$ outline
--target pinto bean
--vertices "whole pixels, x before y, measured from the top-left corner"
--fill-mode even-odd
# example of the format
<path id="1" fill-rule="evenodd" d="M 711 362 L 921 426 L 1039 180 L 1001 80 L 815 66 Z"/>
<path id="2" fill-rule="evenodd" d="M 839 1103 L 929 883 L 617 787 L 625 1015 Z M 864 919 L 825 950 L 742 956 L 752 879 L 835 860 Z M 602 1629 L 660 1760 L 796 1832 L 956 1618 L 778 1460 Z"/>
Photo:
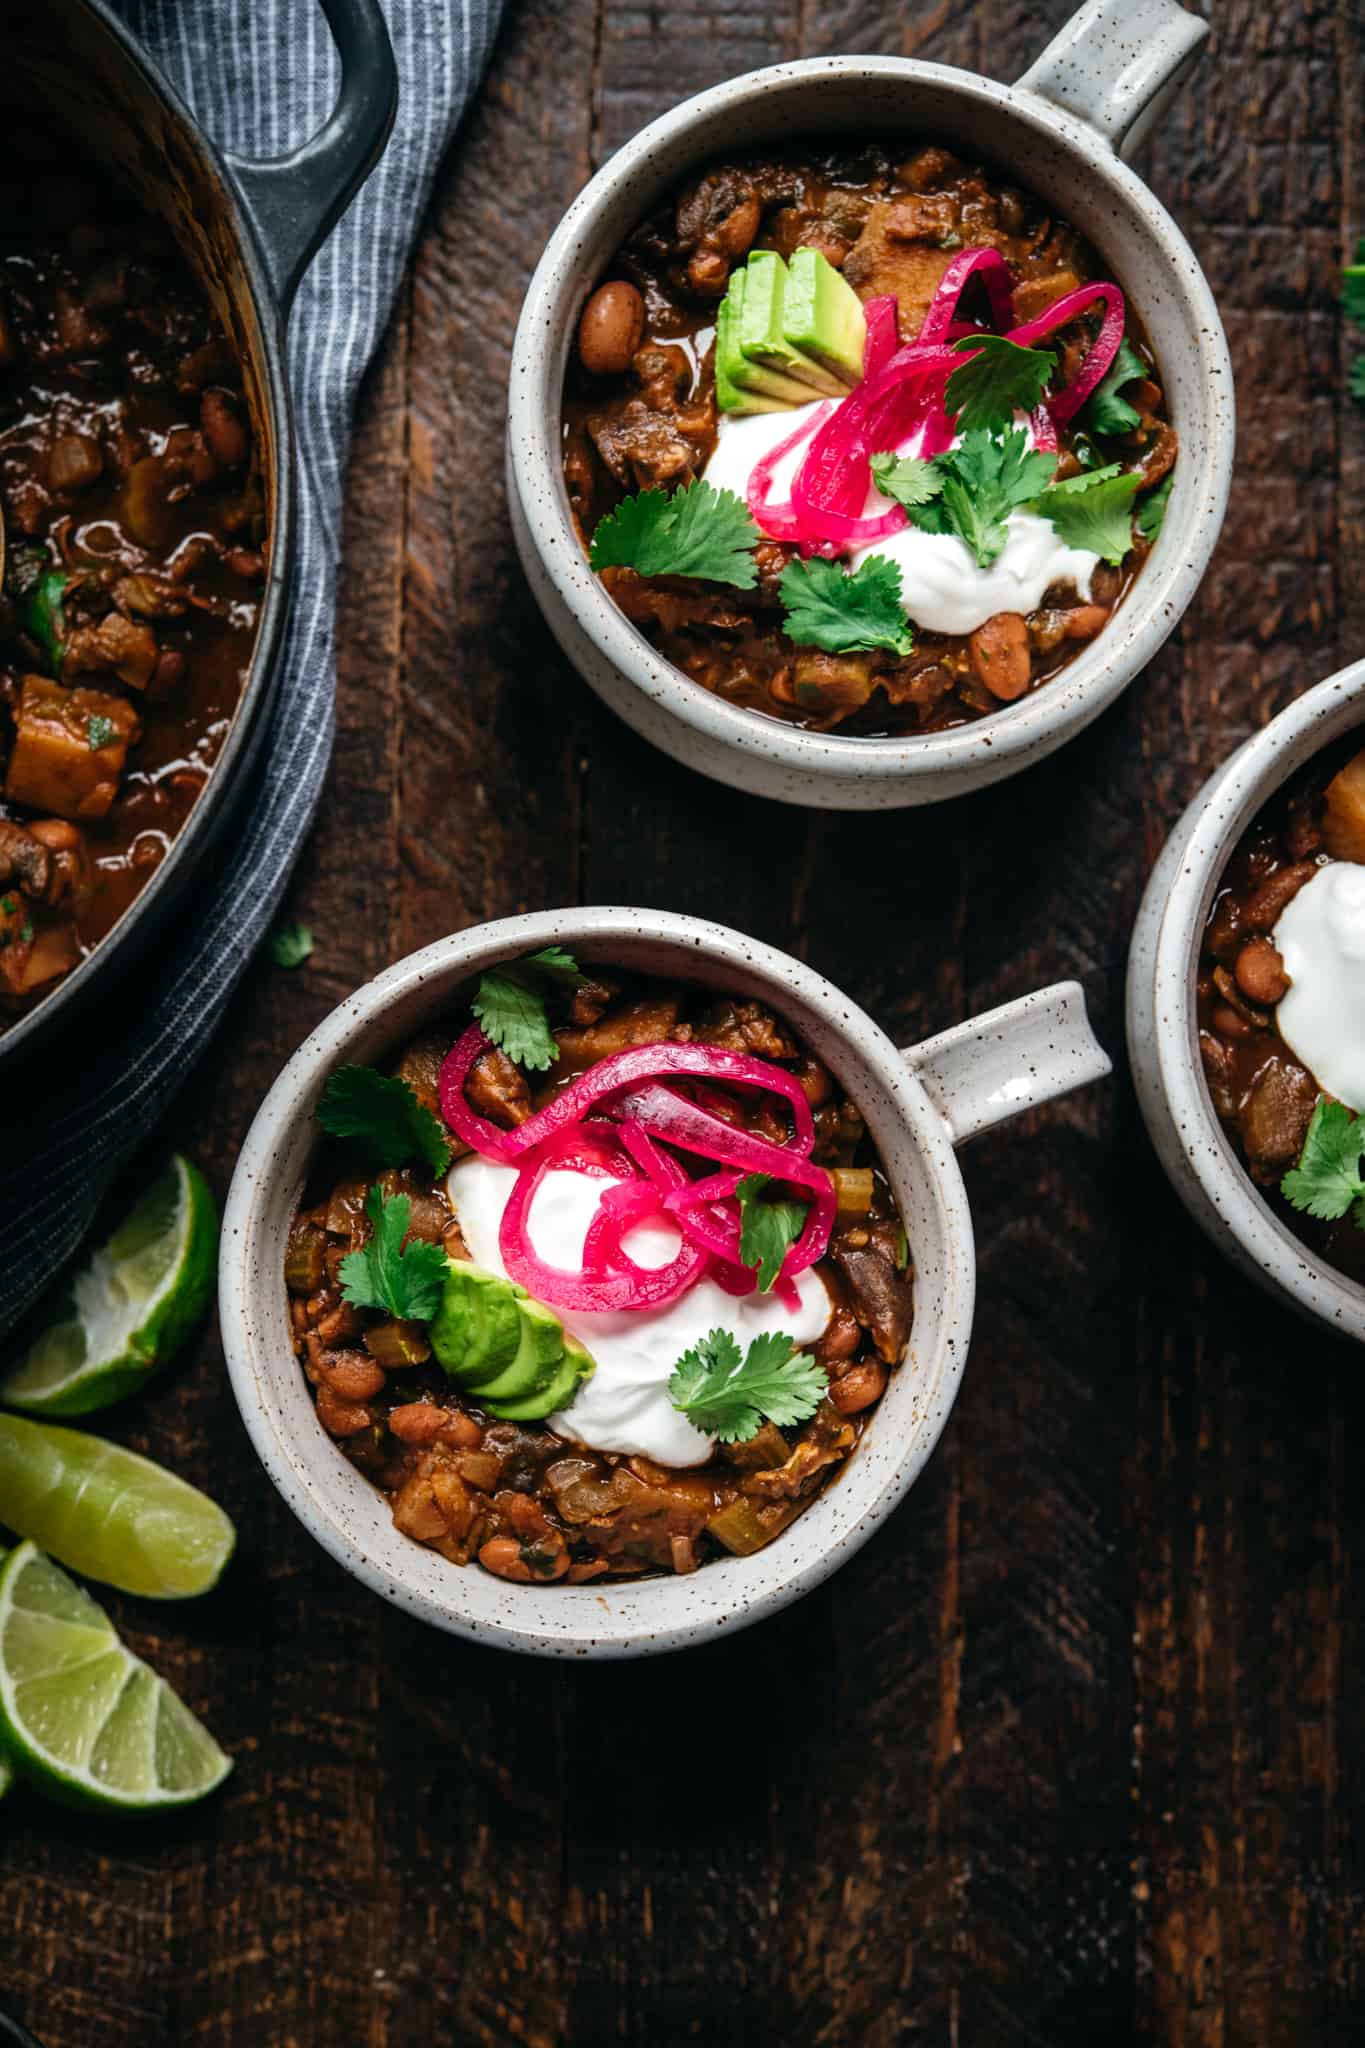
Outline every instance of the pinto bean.
<path id="1" fill-rule="evenodd" d="M 841 1414 L 849 1415 L 859 1412 L 880 1398 L 886 1387 L 888 1376 L 885 1367 L 873 1361 L 867 1361 L 852 1368 L 841 1377 L 831 1382 L 828 1398 Z"/>
<path id="2" fill-rule="evenodd" d="M 592 375 L 622 375 L 628 370 L 641 342 L 645 316 L 644 302 L 640 291 L 630 282 L 618 280 L 601 285 L 588 299 L 579 322 L 577 346 L 581 365 Z"/>
<path id="3" fill-rule="evenodd" d="M 1252 931 L 1270 931 L 1297 892 L 1317 871 L 1316 862 L 1303 861 L 1278 871 L 1261 884 L 1243 906 L 1241 923 Z"/>
<path id="4" fill-rule="evenodd" d="M 1074 640 L 1085 640 L 1095 637 L 1108 622 L 1109 610 L 1101 605 L 1089 604 L 1067 610 L 1062 614 L 1065 624 L 1065 637 Z"/>
<path id="5" fill-rule="evenodd" d="M 390 1410 L 387 1420 L 389 1429 L 402 1443 L 425 1448 L 442 1435 L 451 1419 L 448 1411 L 432 1402 L 421 1401 L 399 1405 Z"/>
<path id="6" fill-rule="evenodd" d="M 521 1544 L 512 1536 L 495 1536 L 485 1543 L 478 1552 L 479 1563 L 493 1574 L 515 1582 L 526 1583 L 531 1581 L 533 1573 L 521 1554 Z"/>
<path id="7" fill-rule="evenodd" d="M 969 649 L 973 671 L 992 696 L 1003 702 L 1014 701 L 1027 690 L 1031 671 L 1027 625 L 1023 615 L 1003 611 L 989 619 L 970 636 Z"/>
<path id="8" fill-rule="evenodd" d="M 344 1399 L 325 1383 L 318 1387 L 316 1402 L 318 1418 L 324 1429 L 335 1438 L 342 1438 L 362 1433 L 372 1426 L 373 1418 L 370 1410 L 364 1405 Z"/>
<path id="9" fill-rule="evenodd" d="M 385 1386 L 385 1374 L 381 1367 L 365 1353 L 354 1351 L 323 1352 L 317 1362 L 317 1372 L 321 1383 L 345 1402 L 362 1403 L 378 1394 Z"/>
<path id="10" fill-rule="evenodd" d="M 1250 940 L 1238 954 L 1234 970 L 1236 982 L 1252 1003 L 1265 1007 L 1274 1006 L 1285 993 L 1289 984 L 1281 956 L 1269 937 L 1261 935 Z"/>

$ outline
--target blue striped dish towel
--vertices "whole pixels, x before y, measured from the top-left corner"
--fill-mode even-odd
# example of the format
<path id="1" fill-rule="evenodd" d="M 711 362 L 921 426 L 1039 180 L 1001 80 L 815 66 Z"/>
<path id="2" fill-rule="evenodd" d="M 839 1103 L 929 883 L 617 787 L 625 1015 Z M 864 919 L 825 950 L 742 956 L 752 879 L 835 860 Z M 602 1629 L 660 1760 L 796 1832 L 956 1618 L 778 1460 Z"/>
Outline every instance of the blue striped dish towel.
<path id="1" fill-rule="evenodd" d="M 299 480 L 294 608 L 283 647 L 282 679 L 255 788 L 243 796 L 241 833 L 229 857 L 193 889 L 188 914 L 96 1018 L 91 1063 L 81 1072 L 44 1073 L 40 1054 L 18 1092 L 33 1108 L 17 1115 L 5 1104 L 0 1142 L 0 1332 L 8 1329 L 78 1246 L 113 1175 L 150 1129 L 198 1057 L 272 919 L 317 807 L 331 752 L 334 727 L 334 601 L 347 444 L 358 384 L 382 334 L 440 156 L 476 88 L 496 29 L 501 0 L 382 0 L 401 75 L 398 117 L 386 153 L 302 281 L 290 322 L 288 356 L 296 415 Z M 279 156 L 322 126 L 337 96 L 339 63 L 317 0 L 117 0 L 123 18 L 218 143 L 252 159 Z"/>

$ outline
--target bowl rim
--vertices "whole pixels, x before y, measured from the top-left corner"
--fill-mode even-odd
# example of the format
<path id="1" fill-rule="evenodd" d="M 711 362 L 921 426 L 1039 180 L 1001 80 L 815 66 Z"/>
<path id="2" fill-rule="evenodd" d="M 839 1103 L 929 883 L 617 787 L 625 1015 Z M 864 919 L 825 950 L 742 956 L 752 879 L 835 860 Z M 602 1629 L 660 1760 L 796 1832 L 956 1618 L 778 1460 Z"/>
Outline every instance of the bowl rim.
<path id="1" fill-rule="evenodd" d="M 1039 94 L 949 66 L 893 57 L 833 56 L 798 60 L 748 72 L 697 94 L 643 128 L 600 168 L 567 209 L 540 258 L 523 303 L 510 364 L 507 438 L 509 473 L 540 566 L 554 591 L 602 659 L 633 688 L 707 742 L 798 775 L 860 776 L 879 784 L 979 770 L 984 760 L 1021 766 L 1089 723 L 1124 691 L 1174 630 L 1198 588 L 1220 534 L 1229 494 L 1235 447 L 1235 400 L 1231 361 L 1222 322 L 1203 271 L 1180 228 L 1148 187 L 1092 126 Z M 613 603 L 589 569 L 572 524 L 558 451 L 564 333 L 590 281 L 582 275 L 578 246 L 604 208 L 623 197 L 655 151 L 671 147 L 702 122 L 772 93 L 800 88 L 818 78 L 859 79 L 890 85 L 932 85 L 989 109 L 1006 109 L 1027 127 L 1075 155 L 1077 174 L 1100 180 L 1136 217 L 1165 261 L 1171 293 L 1184 306 L 1204 364 L 1198 383 L 1206 413 L 1206 447 L 1198 471 L 1176 464 L 1177 486 L 1156 548 L 1110 626 L 1046 687 L 967 726 L 929 735 L 854 737 L 815 733 L 721 700 L 665 661 Z"/>
<path id="2" fill-rule="evenodd" d="M 110 929 L 52 990 L 0 1033 L 0 1064 L 38 1053 L 86 1007 L 102 977 L 111 983 L 135 964 L 139 949 L 153 940 L 158 905 L 162 915 L 184 908 L 197 861 L 211 851 L 217 833 L 225 826 L 243 774 L 252 767 L 266 741 L 290 609 L 290 574 L 294 557 L 297 513 L 295 490 L 292 399 L 284 356 L 283 330 L 257 240 L 223 151 L 107 0 L 75 0 L 111 41 L 126 66 L 165 110 L 203 175 L 214 185 L 249 287 L 259 378 L 273 446 L 262 452 L 273 471 L 268 561 L 250 657 L 225 736 L 200 794 L 160 864 Z"/>
<path id="3" fill-rule="evenodd" d="M 959 1391 L 968 1349 L 975 1299 L 975 1245 L 970 1208 L 947 1125 L 904 1056 L 875 1022 L 836 986 L 793 957 L 724 926 L 690 916 L 618 906 L 590 906 L 491 921 L 445 937 L 395 963 L 331 1010 L 279 1074 L 246 1134 L 224 1208 L 219 1266 L 219 1317 L 229 1379 L 248 1434 L 275 1487 L 306 1529 L 339 1564 L 373 1590 L 447 1632 L 512 1650 L 558 1657 L 624 1658 L 675 1650 L 751 1625 L 817 1586 L 860 1548 L 902 1500 L 936 1448 Z M 575 944 L 602 956 L 624 937 L 664 943 L 676 951 L 681 974 L 701 950 L 713 964 L 771 984 L 776 1005 L 785 989 L 813 1011 L 830 1035 L 848 1040 L 900 1116 L 898 1135 L 917 1153 L 942 1240 L 942 1269 L 936 1276 L 936 1344 L 914 1361 L 923 1386 L 908 1454 L 891 1461 L 862 1504 L 848 1484 L 853 1463 L 810 1506 L 835 1502 L 833 1539 L 811 1551 L 811 1512 L 805 1513 L 771 1545 L 752 1558 L 717 1560 L 684 1580 L 626 1581 L 617 1599 L 626 1614 L 613 1617 L 592 1583 L 576 1588 L 513 1587 L 508 1614 L 477 1618 L 469 1612 L 467 1568 L 452 1566 L 404 1538 L 398 1570 L 363 1552 L 330 1505 L 317 1468 L 345 1480 L 339 1453 L 320 1429 L 301 1441 L 265 1397 L 267 1347 L 252 1310 L 254 1241 L 279 1196 L 280 1156 L 311 1111 L 322 1079 L 389 1010 L 435 978 L 448 993 L 483 966 L 552 942 Z M 635 1606 L 684 1606 L 677 1588 L 700 1589 L 694 1617 L 655 1621 L 634 1615 Z M 886 1157 L 887 1123 L 873 1132 Z"/>
<path id="4" fill-rule="evenodd" d="M 1326 746 L 1365 721 L 1365 662 L 1363 658 L 1335 672 L 1291 703 L 1242 744 L 1199 790 L 1187 813 L 1188 831 L 1176 826 L 1171 853 L 1179 859 L 1158 916 L 1151 973 L 1154 1013 L 1153 1052 L 1163 1096 L 1183 1155 L 1205 1199 L 1261 1273 L 1287 1294 L 1302 1311 L 1365 1343 L 1365 1288 L 1327 1263 L 1292 1233 L 1261 1195 L 1216 1114 L 1198 1050 L 1195 985 L 1204 924 L 1234 846 L 1256 815 L 1287 781 Z"/>

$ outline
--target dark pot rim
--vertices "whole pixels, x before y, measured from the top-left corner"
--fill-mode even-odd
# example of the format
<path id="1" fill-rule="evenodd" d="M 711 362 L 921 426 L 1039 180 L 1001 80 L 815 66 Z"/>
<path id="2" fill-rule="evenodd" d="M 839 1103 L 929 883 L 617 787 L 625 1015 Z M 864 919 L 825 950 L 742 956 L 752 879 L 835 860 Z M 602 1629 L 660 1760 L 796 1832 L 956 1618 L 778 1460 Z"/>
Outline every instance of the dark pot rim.
<path id="1" fill-rule="evenodd" d="M 188 891 L 195 869 L 227 823 L 247 773 L 259 756 L 278 682 L 296 545 L 296 476 L 293 411 L 285 354 L 285 335 L 290 306 L 300 275 L 382 151 L 397 107 L 397 76 L 393 53 L 377 0 L 321 0 L 341 57 L 342 81 L 335 110 L 317 137 L 273 163 L 254 164 L 220 149 L 105 0 L 67 0 L 97 23 L 143 88 L 162 105 L 200 173 L 221 204 L 244 272 L 259 343 L 258 377 L 273 442 L 273 511 L 269 567 L 249 670 L 230 727 L 204 788 L 161 864 L 104 939 L 40 1002 L 0 1034 L 0 1064 L 49 1047 L 99 989 L 106 989 L 131 966 Z"/>

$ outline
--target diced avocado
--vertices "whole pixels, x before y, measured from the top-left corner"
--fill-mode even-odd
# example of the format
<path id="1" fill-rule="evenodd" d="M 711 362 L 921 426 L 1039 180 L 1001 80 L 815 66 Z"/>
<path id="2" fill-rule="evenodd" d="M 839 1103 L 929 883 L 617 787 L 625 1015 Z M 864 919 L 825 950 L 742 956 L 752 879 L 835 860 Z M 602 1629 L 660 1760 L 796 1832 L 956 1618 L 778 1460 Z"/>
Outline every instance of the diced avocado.
<path id="1" fill-rule="evenodd" d="M 810 402 L 810 390 L 792 379 L 748 360 L 738 346 L 744 306 L 746 271 L 738 268 L 731 276 L 727 292 L 718 310 L 715 351 L 718 409 L 732 414 L 779 411 Z"/>
<path id="2" fill-rule="evenodd" d="M 492 1378 L 483 1379 L 470 1390 L 481 1404 L 528 1398 L 558 1375 L 565 1357 L 565 1334 L 562 1324 L 552 1311 L 524 1295 L 516 1303 L 522 1331 L 517 1353 L 505 1368 Z"/>
<path id="3" fill-rule="evenodd" d="M 464 1261 L 449 1261 L 440 1305 L 430 1327 L 430 1341 L 436 1357 L 448 1374 L 470 1387 L 503 1371 L 517 1354 L 522 1334 L 518 1309 L 525 1292 L 498 1274 Z"/>
<path id="4" fill-rule="evenodd" d="M 866 322 L 862 303 L 843 277 L 818 250 L 798 248 L 790 260 L 784 303 L 784 336 L 790 344 L 834 373 L 844 385 L 852 386 L 861 380 L 866 338 Z"/>
<path id="5" fill-rule="evenodd" d="M 480 1396 L 481 1404 L 499 1419 L 510 1421 L 538 1421 L 568 1406 L 581 1384 L 595 1369 L 594 1362 L 584 1348 L 566 1333 L 564 1355 L 558 1371 L 538 1392 L 521 1399 L 496 1401 Z"/>
<path id="6" fill-rule="evenodd" d="M 806 388 L 807 403 L 811 390 L 826 394 L 841 395 L 847 387 L 838 376 L 788 341 L 784 331 L 784 304 L 788 280 L 787 266 L 775 251 L 755 250 L 748 257 L 739 321 L 739 351 L 746 360 L 790 378 Z"/>

